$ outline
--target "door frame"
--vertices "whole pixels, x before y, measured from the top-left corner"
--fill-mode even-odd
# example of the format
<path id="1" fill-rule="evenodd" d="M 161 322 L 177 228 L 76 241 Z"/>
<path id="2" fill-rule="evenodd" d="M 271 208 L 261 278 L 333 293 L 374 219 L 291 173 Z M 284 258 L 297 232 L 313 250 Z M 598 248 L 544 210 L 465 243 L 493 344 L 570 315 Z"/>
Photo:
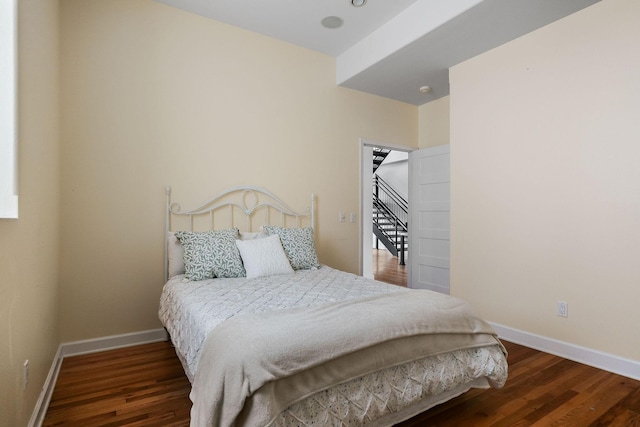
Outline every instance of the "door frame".
<path id="1" fill-rule="evenodd" d="M 400 151 L 409 153 L 419 148 L 361 138 L 360 141 L 360 183 L 359 187 L 360 195 L 360 213 L 361 223 L 359 233 L 359 274 L 365 277 L 373 278 L 372 260 L 371 256 L 373 243 L 372 234 L 372 206 L 373 202 L 372 191 L 372 179 L 371 179 L 373 160 L 373 147 L 385 148 L 395 151 Z M 407 263 L 407 272 L 409 277 L 411 266 Z M 368 261 L 365 265 L 365 254 L 368 254 Z M 411 203 L 409 199 L 409 207 Z"/>

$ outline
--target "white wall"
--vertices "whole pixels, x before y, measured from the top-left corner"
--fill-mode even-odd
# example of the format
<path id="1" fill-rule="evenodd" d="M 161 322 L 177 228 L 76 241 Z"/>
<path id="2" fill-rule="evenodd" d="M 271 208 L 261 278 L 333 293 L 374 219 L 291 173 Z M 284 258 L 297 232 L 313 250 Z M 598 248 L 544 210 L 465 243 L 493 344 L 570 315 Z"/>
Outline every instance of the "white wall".
<path id="1" fill-rule="evenodd" d="M 408 152 L 391 151 L 385 160 L 377 169 L 376 174 L 378 175 L 394 188 L 398 193 L 406 199 L 408 199 Z"/>
<path id="2" fill-rule="evenodd" d="M 451 176 L 452 180 L 451 251 L 451 293 L 470 300 L 484 318 L 510 327 L 634 360 L 640 360 L 640 309 L 640 263 L 637 256 L 640 245 L 640 54 L 640 3 L 636 0 L 606 0 L 523 37 L 454 67 L 451 71 Z M 569 302 L 569 318 L 556 317 L 556 301 Z"/>

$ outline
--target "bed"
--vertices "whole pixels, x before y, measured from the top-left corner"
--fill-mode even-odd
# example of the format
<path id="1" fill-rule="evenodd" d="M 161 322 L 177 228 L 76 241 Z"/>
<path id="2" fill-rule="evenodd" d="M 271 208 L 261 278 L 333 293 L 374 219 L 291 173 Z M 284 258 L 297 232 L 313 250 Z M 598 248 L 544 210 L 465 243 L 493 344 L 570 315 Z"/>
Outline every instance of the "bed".
<path id="1" fill-rule="evenodd" d="M 191 426 L 391 426 L 474 388 L 502 387 L 507 377 L 506 351 L 489 325 L 477 316 L 465 301 L 427 290 L 413 290 L 371 280 L 320 264 L 315 249 L 315 195 L 308 209 L 297 212 L 265 188 L 241 186 L 228 189 L 188 212 L 171 201 L 171 189 L 167 187 L 165 247 L 165 282 L 160 301 L 159 316 L 192 385 Z"/>

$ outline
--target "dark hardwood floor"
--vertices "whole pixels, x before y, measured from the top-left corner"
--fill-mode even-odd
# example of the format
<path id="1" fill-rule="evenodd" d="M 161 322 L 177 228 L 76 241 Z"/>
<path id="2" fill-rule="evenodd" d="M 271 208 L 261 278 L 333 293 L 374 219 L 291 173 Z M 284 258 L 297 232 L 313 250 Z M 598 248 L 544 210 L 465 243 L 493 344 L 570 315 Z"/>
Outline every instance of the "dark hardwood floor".
<path id="1" fill-rule="evenodd" d="M 509 354 L 509 379 L 503 389 L 473 390 L 402 423 L 397 427 L 442 426 L 574 426 L 578 427 L 589 426 L 640 426 L 640 382 L 508 342 L 504 342 Z M 191 403 L 188 397 L 190 385 L 170 343 L 162 342 L 66 358 L 63 363 L 43 426 L 188 426 Z M 402 286 L 407 286 L 406 269 L 398 264 L 398 259 L 383 250 L 374 250 L 373 257 L 374 278 Z"/>
<path id="2" fill-rule="evenodd" d="M 401 427 L 433 426 L 615 426 L 640 426 L 640 382 L 505 341 L 510 368 L 509 378 L 503 389 L 473 390 L 400 424 Z M 172 347 L 167 341 L 85 355 L 70 357 L 64 360 L 43 426 L 188 426 L 191 403 L 188 397 L 190 386 Z"/>
<path id="3" fill-rule="evenodd" d="M 398 257 L 393 257 L 391 253 L 385 249 L 373 249 L 372 252 L 373 269 L 374 279 L 388 283 L 406 287 L 407 285 L 407 278 L 406 265 L 400 265 Z"/>
<path id="4" fill-rule="evenodd" d="M 401 427 L 424 426 L 488 426 L 495 427 L 518 426 L 573 426 L 577 427 L 614 426 L 624 427 L 640 426 L 640 382 L 552 355 L 507 342 L 503 342 L 509 353 L 509 377 L 503 389 L 473 390 L 400 424 Z"/>
<path id="5" fill-rule="evenodd" d="M 190 385 L 172 346 L 167 342 L 162 342 L 64 358 L 43 426 L 174 426 L 188 426 L 191 403 L 188 397 Z"/>

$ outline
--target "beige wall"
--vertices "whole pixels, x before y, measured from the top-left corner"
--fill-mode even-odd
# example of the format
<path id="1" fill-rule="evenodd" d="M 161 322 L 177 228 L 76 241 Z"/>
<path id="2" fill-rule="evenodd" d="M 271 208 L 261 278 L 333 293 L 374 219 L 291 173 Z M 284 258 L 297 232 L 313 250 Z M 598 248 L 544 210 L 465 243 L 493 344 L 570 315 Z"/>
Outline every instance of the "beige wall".
<path id="1" fill-rule="evenodd" d="M 158 298 L 162 287 L 162 245 L 164 186 L 172 184 L 174 197 L 186 208 L 227 187 L 243 184 L 262 185 L 300 209 L 308 206 L 310 192 L 317 193 L 317 243 L 321 262 L 353 272 L 358 272 L 358 224 L 338 223 L 338 211 L 359 212 L 359 161 L 361 137 L 417 147 L 418 137 L 418 110 L 412 106 L 335 86 L 335 61 L 330 57 L 174 9 L 149 0 L 111 0 L 105 1 L 61 0 L 62 121 L 63 162 L 62 167 L 62 218 L 61 310 L 62 342 L 160 327 L 157 317 Z"/>
<path id="2" fill-rule="evenodd" d="M 419 148 L 425 148 L 448 144 L 450 143 L 450 95 L 422 105 L 419 108 Z"/>
<path id="3" fill-rule="evenodd" d="M 19 113 L 19 220 L 0 220 L 0 349 L 0 426 L 22 426 L 27 425 L 59 343 L 58 311 L 59 221 L 59 184 L 58 87 L 58 2 L 54 0 L 20 0 L 19 5 L 19 87 L 18 91 Z M 22 388 L 23 363 L 27 358 L 30 363 L 30 379 L 26 390 Z"/>
<path id="4" fill-rule="evenodd" d="M 605 0 L 578 13 L 457 66 L 451 70 L 451 136 L 452 186 L 451 293 L 469 299 L 483 316 L 499 324 L 640 361 L 640 309 L 640 263 L 637 256 L 640 245 L 640 119 L 640 57 L 637 53 L 640 42 L 640 2 L 633 0 Z M 556 317 L 556 301 L 569 302 L 569 318 Z"/>
<path id="5" fill-rule="evenodd" d="M 162 280 L 162 244 L 164 185 L 172 184 L 175 196 L 185 207 L 233 184 L 265 185 L 296 207 L 308 206 L 308 192 L 318 193 L 318 248 L 322 262 L 351 271 L 358 271 L 358 225 L 337 222 L 337 211 L 358 212 L 359 137 L 402 145 L 428 147 L 449 142 L 449 96 L 418 108 L 335 86 L 335 62 L 329 57 L 192 15 L 147 0 L 61 1 L 60 16 L 56 0 L 20 0 L 20 161 L 20 220 L 0 222 L 0 339 L 4 344 L 0 359 L 0 425 L 25 425 L 30 416 L 59 342 L 158 328 L 156 311 Z M 637 333 L 640 267 L 635 258 L 640 237 L 640 173 L 637 167 L 640 101 L 639 61 L 632 57 L 640 39 L 637 23 L 640 11 L 635 0 L 605 0 L 595 6 L 460 65 L 451 71 L 452 213 L 452 293 L 470 299 L 484 317 L 507 326 L 639 360 Z M 556 300 L 569 301 L 569 319 L 555 316 Z M 22 362 L 30 359 L 30 385 L 21 390 Z M 60 55 L 58 49 L 58 24 L 62 27 Z"/>

